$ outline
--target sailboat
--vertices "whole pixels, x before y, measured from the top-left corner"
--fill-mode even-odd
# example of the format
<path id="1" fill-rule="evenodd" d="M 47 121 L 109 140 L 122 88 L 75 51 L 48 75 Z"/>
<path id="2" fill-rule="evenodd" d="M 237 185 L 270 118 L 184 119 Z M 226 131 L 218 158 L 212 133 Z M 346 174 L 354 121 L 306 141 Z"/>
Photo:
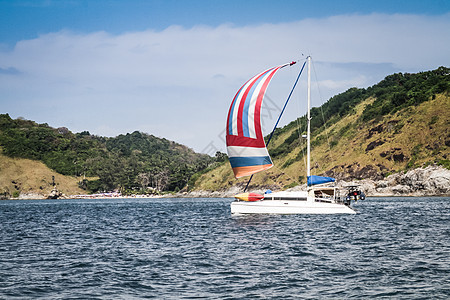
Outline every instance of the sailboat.
<path id="1" fill-rule="evenodd" d="M 275 125 L 275 130 L 303 70 L 306 63 L 308 68 L 307 83 L 307 165 L 306 169 L 307 181 L 307 189 L 303 191 L 289 191 L 267 192 L 263 195 L 255 193 L 242 193 L 235 196 L 235 200 L 231 204 L 231 214 L 355 214 L 356 212 L 351 206 L 351 200 L 364 199 L 366 195 L 356 187 L 352 187 L 341 198 L 339 188 L 329 184 L 335 182 L 335 178 L 311 175 L 310 165 L 311 157 L 310 153 L 311 121 L 310 112 L 311 94 L 310 90 L 311 66 L 311 58 L 309 55 L 303 65 L 289 96 Z M 263 136 L 261 122 L 261 111 L 263 99 L 268 86 L 275 73 L 281 69 L 296 63 L 292 62 L 269 69 L 258 74 L 246 82 L 237 92 L 231 104 L 228 114 L 226 132 L 227 151 L 230 163 L 236 178 L 251 176 L 256 173 L 267 170 L 273 166 L 267 147 L 273 135 L 273 130 L 266 145 Z M 246 188 L 250 184 L 251 177 Z"/>

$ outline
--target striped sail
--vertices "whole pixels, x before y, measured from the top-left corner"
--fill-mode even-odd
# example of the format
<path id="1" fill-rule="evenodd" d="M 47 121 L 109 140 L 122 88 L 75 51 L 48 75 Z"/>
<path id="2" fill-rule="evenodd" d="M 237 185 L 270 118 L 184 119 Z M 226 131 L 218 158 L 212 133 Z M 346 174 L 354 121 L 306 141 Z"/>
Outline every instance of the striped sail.
<path id="1" fill-rule="evenodd" d="M 261 123 L 261 111 L 263 98 L 269 83 L 276 72 L 281 68 L 289 64 L 284 65 L 269 69 L 255 76 L 245 83 L 237 92 L 231 104 L 228 115 L 226 133 L 226 140 L 228 156 L 235 176 L 237 178 L 254 174 L 272 167 L 272 161 L 268 153 L 264 140 Z"/>

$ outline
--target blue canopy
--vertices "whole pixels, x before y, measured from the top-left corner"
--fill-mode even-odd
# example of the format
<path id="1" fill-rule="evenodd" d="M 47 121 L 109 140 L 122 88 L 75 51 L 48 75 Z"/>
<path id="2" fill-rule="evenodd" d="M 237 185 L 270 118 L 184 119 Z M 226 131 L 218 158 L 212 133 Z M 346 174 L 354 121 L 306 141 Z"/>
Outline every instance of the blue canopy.
<path id="1" fill-rule="evenodd" d="M 326 177 L 313 175 L 307 177 L 307 185 L 309 186 L 313 185 L 326 183 L 331 182 L 335 182 L 335 179 L 330 177 Z"/>

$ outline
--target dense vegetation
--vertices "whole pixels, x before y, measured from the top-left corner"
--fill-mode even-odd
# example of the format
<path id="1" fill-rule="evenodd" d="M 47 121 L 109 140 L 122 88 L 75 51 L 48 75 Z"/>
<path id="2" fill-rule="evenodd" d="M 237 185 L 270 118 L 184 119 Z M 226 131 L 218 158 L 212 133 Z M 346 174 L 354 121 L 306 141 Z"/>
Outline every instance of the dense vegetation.
<path id="1" fill-rule="evenodd" d="M 158 192 L 163 191 L 177 191 L 184 188 L 192 175 L 204 169 L 214 161 L 207 155 L 198 154 L 186 147 L 171 141 L 136 131 L 132 133 L 111 138 L 95 136 L 87 132 L 83 132 L 74 134 L 64 127 L 56 129 L 44 124 L 38 124 L 32 121 L 21 119 L 12 120 L 8 114 L 0 114 L 0 144 L 4 155 L 43 161 L 50 168 L 63 175 L 80 176 L 97 179 L 80 181 L 80 186 L 92 192 L 101 191 L 109 191 L 118 189 L 124 193 L 130 193 L 134 191 Z"/>
<path id="2" fill-rule="evenodd" d="M 445 67 L 439 67 L 438 69 L 414 74 L 406 73 L 398 73 L 388 76 L 382 81 L 375 85 L 366 89 L 362 88 L 351 88 L 345 92 L 332 97 L 319 108 L 311 108 L 311 130 L 313 134 L 336 122 L 346 115 L 352 114 L 355 106 L 368 98 L 372 97 L 376 100 L 364 109 L 359 121 L 364 122 L 378 119 L 384 116 L 409 106 L 415 106 L 423 102 L 433 98 L 440 93 L 450 92 L 450 69 Z M 276 157 L 290 151 L 298 140 L 298 132 L 293 132 L 291 137 L 288 139 L 276 149 L 271 150 L 272 156 Z M 286 126 L 275 131 L 274 137 L 290 130 L 299 124 L 306 124 L 306 115 L 292 122 Z"/>

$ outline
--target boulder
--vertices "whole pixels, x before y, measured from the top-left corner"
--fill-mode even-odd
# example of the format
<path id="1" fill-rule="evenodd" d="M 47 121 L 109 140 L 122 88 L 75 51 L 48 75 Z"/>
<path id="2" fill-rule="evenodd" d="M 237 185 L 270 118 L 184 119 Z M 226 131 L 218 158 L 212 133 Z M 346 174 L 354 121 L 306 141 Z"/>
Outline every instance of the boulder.
<path id="1" fill-rule="evenodd" d="M 55 186 L 47 197 L 47 199 L 57 199 L 63 196 L 63 194 L 56 189 L 56 186 Z"/>

